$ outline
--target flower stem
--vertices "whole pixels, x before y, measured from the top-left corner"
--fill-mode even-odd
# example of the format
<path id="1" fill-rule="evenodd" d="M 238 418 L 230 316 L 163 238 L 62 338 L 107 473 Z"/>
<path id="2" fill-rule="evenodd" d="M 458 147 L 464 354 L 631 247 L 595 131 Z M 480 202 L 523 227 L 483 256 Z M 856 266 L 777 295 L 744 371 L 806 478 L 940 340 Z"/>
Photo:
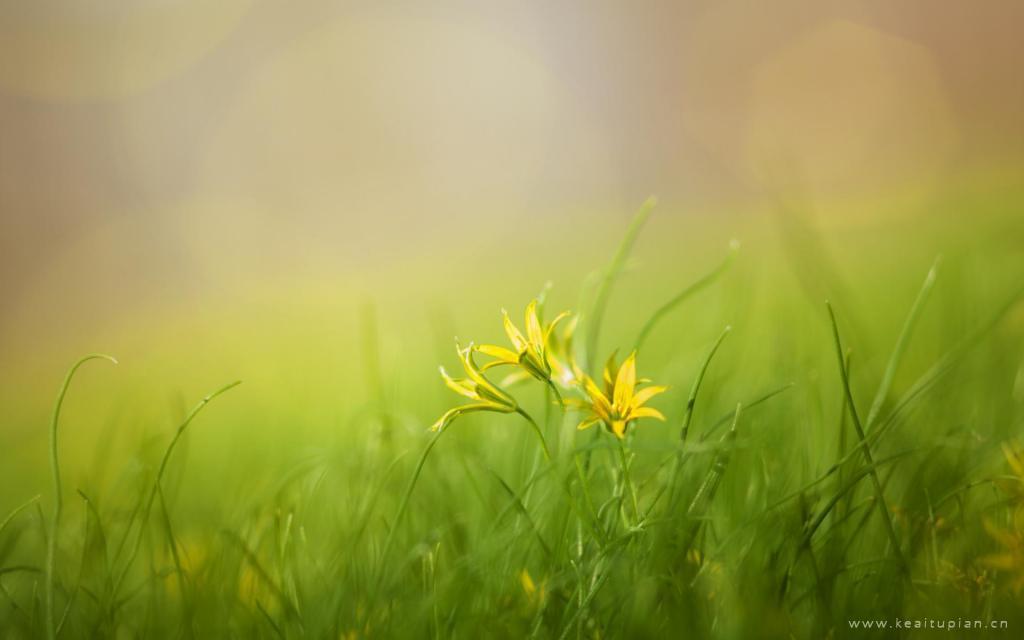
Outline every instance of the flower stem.
<path id="1" fill-rule="evenodd" d="M 616 438 L 622 466 L 623 478 L 623 482 L 630 494 L 634 518 L 634 524 L 639 523 L 639 511 L 638 500 L 635 488 L 632 482 L 630 474 L 629 463 L 624 443 L 622 439 Z"/>
<path id="2" fill-rule="evenodd" d="M 520 407 L 517 407 L 515 411 L 525 419 L 531 426 L 539 440 L 546 460 L 551 461 L 550 451 L 545 438 L 541 429 L 534 419 Z"/>
<path id="3" fill-rule="evenodd" d="M 562 410 L 563 415 L 565 411 L 565 407 L 564 400 L 556 385 L 549 379 L 547 381 L 547 386 L 554 395 L 556 399 L 558 404 Z"/>
<path id="4" fill-rule="evenodd" d="M 403 516 L 407 509 L 409 501 L 420 476 L 426 460 L 436 443 L 447 429 L 440 429 L 428 442 L 417 463 L 412 476 L 400 503 L 381 552 L 380 564 L 374 586 L 374 591 L 379 588 L 383 575 L 383 568 L 397 529 Z"/>

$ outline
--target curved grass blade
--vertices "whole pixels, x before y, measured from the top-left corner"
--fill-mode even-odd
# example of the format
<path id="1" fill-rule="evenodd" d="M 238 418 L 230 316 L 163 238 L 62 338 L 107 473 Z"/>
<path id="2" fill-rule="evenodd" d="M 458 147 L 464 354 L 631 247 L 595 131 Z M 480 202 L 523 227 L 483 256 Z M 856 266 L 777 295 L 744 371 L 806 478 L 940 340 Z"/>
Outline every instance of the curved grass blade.
<path id="1" fill-rule="evenodd" d="M 837 463 L 822 475 L 765 507 L 761 512 L 738 527 L 735 531 L 724 538 L 716 551 L 720 553 L 740 531 L 761 521 L 770 514 L 790 501 L 799 497 L 826 480 L 840 468 L 841 464 Z M 835 507 L 842 495 L 844 495 L 869 473 L 868 467 L 864 467 L 855 472 L 853 479 L 846 485 L 830 500 L 817 517 L 823 521 L 830 511 Z M 874 463 L 876 468 L 892 463 L 921 450 L 911 449 L 891 455 Z M 820 523 L 813 528 L 819 527 Z"/>
<path id="2" fill-rule="evenodd" d="M 639 485 L 643 487 L 656 478 L 658 473 L 667 465 L 675 459 L 678 465 L 684 464 L 692 454 L 692 450 L 687 450 L 680 453 L 673 453 L 657 465 L 654 472 Z M 746 411 L 769 400 L 773 397 L 793 387 L 795 383 L 787 383 L 786 385 L 776 388 L 757 398 L 743 405 Z M 700 442 L 703 442 L 721 427 L 732 422 L 735 416 L 735 408 L 724 415 L 700 436 Z M 644 519 L 648 520 L 654 508 L 669 487 L 667 485 L 663 485 L 652 500 Z M 676 484 L 671 482 L 670 504 L 674 503 L 673 497 L 675 490 Z"/>
<path id="3" fill-rule="evenodd" d="M 79 489 L 77 492 L 84 502 L 87 509 L 86 517 L 91 518 L 95 525 L 90 531 L 90 537 L 84 541 L 90 553 L 84 558 L 87 562 L 86 573 L 91 573 L 101 568 L 103 572 L 103 587 L 109 593 L 113 583 L 108 546 L 108 538 L 99 512 L 93 500 L 83 491 Z M 91 562 L 89 557 L 94 555 L 99 556 Z M 100 566 L 93 566 L 94 562 Z M 86 591 L 83 585 L 82 591 Z"/>
<path id="4" fill-rule="evenodd" d="M 955 345 L 918 378 L 897 402 L 886 418 L 869 436 L 872 442 L 876 442 L 886 432 L 894 426 L 901 415 L 917 398 L 937 383 L 940 378 L 950 370 L 957 361 L 994 329 L 1024 295 L 1024 286 L 1016 290 L 997 310 L 987 321 Z"/>
<path id="5" fill-rule="evenodd" d="M 563 630 L 559 636 L 559 640 L 565 640 L 568 636 L 578 619 L 586 609 L 609 577 L 609 572 L 604 572 L 593 581 L 590 590 L 580 601 L 577 608 L 564 624 Z M 582 589 L 579 594 L 582 595 Z"/>
<path id="6" fill-rule="evenodd" d="M 870 447 L 866 441 L 866 435 L 853 398 L 845 362 L 844 353 L 836 319 L 831 303 L 826 302 L 831 322 L 841 378 L 847 401 L 847 406 L 859 440 L 862 446 L 863 455 L 869 468 L 869 472 L 878 502 L 878 509 L 881 513 L 888 535 L 900 562 L 901 568 L 905 574 L 910 575 L 909 566 L 903 554 L 876 469 Z"/>
<path id="7" fill-rule="evenodd" d="M 157 473 L 142 510 L 142 514 L 139 520 L 139 529 L 132 548 L 122 571 L 114 585 L 114 594 L 116 595 L 128 574 L 138 554 L 153 505 L 161 488 L 161 481 L 176 445 L 188 427 L 200 412 L 215 398 L 241 384 L 241 381 L 235 381 L 204 397 L 193 409 L 179 426 L 163 455 Z"/>
<path id="8" fill-rule="evenodd" d="M 711 361 L 722 343 L 731 330 L 731 326 L 726 326 L 722 333 L 710 349 L 701 366 L 690 390 L 680 432 L 680 443 L 685 444 L 687 439 L 693 416 L 698 393 Z M 669 494 L 669 506 L 674 507 L 677 501 L 676 490 L 681 469 L 688 458 L 687 453 L 680 449 L 675 457 L 675 465 L 672 474 L 672 484 Z"/>
<path id="9" fill-rule="evenodd" d="M 177 538 L 174 533 L 163 489 L 159 487 L 158 492 L 158 500 L 160 507 L 160 517 L 171 553 L 175 568 L 176 579 L 181 596 L 184 602 L 187 614 L 190 615 L 191 604 L 190 597 L 186 582 L 186 575 L 182 565 L 178 545 Z"/>
<path id="10" fill-rule="evenodd" d="M 441 436 L 448 429 L 442 429 L 437 431 L 429 441 L 419 459 L 402 498 L 382 548 L 376 576 L 373 586 L 374 594 L 380 586 L 383 576 L 384 567 L 397 530 L 402 518 L 407 510 L 409 501 L 414 490 L 427 458 Z"/>
<path id="11" fill-rule="evenodd" d="M 0 536 L 10 523 L 23 511 L 39 501 L 41 496 L 37 495 L 14 509 L 0 524 Z"/>
<path id="12" fill-rule="evenodd" d="M 691 388 L 688 398 L 682 426 L 680 433 L 680 440 L 685 443 L 690 428 L 695 407 L 696 399 L 712 359 L 726 337 L 731 331 L 731 326 L 726 326 L 710 350 L 704 360 Z"/>
<path id="13" fill-rule="evenodd" d="M 546 460 L 550 462 L 552 459 L 551 454 L 542 430 L 535 420 L 526 412 L 521 407 L 517 407 L 514 411 L 526 420 L 537 437 L 541 446 L 541 449 Z"/>
<path id="14" fill-rule="evenodd" d="M 58 453 L 57 434 L 60 415 L 65 397 L 73 377 L 80 367 L 91 360 L 102 359 L 117 365 L 116 358 L 103 354 L 90 354 L 77 361 L 68 371 L 56 399 L 50 425 L 49 438 L 50 462 L 54 495 L 54 507 L 51 526 L 48 538 L 47 547 L 45 589 L 45 604 L 47 636 L 50 640 L 55 640 L 57 633 L 57 623 L 54 610 L 55 602 L 56 543 L 63 507 L 63 502 Z"/>
<path id="15" fill-rule="evenodd" d="M 770 391 L 752 401 L 744 404 L 744 409 L 748 411 L 754 407 L 761 404 L 797 385 L 792 382 L 785 384 Z M 722 416 L 708 429 L 700 436 L 701 443 L 707 438 L 715 433 L 721 427 L 731 423 L 735 414 L 735 409 Z"/>
<path id="16" fill-rule="evenodd" d="M 914 450 L 901 452 L 870 463 L 855 472 L 818 513 L 813 521 L 807 528 L 801 546 L 809 545 L 814 534 L 841 499 L 851 491 L 864 477 L 876 473 L 877 469 L 885 465 L 894 463 L 915 452 Z M 792 499 L 796 494 L 788 496 L 785 500 Z"/>
<path id="17" fill-rule="evenodd" d="M 256 554 L 236 532 L 226 529 L 221 531 L 222 535 L 230 542 L 235 545 L 242 554 L 243 558 L 254 571 L 256 576 L 267 586 L 284 609 L 288 616 L 302 624 L 300 613 L 295 605 L 262 564 Z"/>
<path id="18" fill-rule="evenodd" d="M 688 519 L 692 520 L 696 519 L 686 537 L 683 549 L 687 551 L 697 536 L 717 491 L 722 479 L 731 459 L 732 449 L 727 446 L 716 455 L 708 472 L 698 489 L 687 510 L 686 515 Z M 742 411 L 742 403 L 738 403 L 734 412 L 732 425 L 727 433 L 722 436 L 723 444 L 731 443 L 735 441 L 739 421 Z"/>
<path id="19" fill-rule="evenodd" d="M 536 537 L 546 558 L 552 559 L 552 552 L 550 547 L 544 539 L 540 530 L 531 516 L 523 503 L 512 487 L 492 468 L 488 467 L 487 469 L 490 473 L 498 482 L 511 499 L 514 506 L 524 518 Z"/>
<path id="20" fill-rule="evenodd" d="M 19 573 L 42 573 L 43 571 L 37 567 L 29 565 L 13 565 L 15 566 L 4 567 L 0 568 L 0 576 L 8 574 Z"/>
<path id="21" fill-rule="evenodd" d="M 665 316 L 690 297 L 711 284 L 729 269 L 737 254 L 739 245 L 734 241 L 730 246 L 730 252 L 727 256 L 719 265 L 696 281 L 692 283 L 659 308 L 651 315 L 638 334 L 635 343 L 635 349 L 639 351 L 650 333 Z"/>
<path id="22" fill-rule="evenodd" d="M 936 258 L 926 277 L 924 282 L 906 318 L 895 346 L 887 364 L 877 391 L 864 424 L 865 430 L 869 434 L 880 413 L 883 405 L 891 389 L 893 379 L 908 345 L 916 323 L 934 285 L 941 258 Z"/>
<path id="23" fill-rule="evenodd" d="M 585 367 L 588 367 L 596 349 L 604 314 L 606 309 L 612 286 L 622 270 L 639 233 L 657 203 L 656 197 L 649 197 L 634 216 L 599 284 L 589 319 L 584 356 Z"/>

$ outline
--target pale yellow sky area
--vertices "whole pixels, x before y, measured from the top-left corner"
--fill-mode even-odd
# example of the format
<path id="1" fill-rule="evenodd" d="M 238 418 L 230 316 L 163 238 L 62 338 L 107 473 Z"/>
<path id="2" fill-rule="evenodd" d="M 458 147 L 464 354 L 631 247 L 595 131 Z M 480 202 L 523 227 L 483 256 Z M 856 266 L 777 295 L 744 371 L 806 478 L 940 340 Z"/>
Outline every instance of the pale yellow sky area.
<path id="1" fill-rule="evenodd" d="M 157 0 L 112 4 L 0 1 L 0 293 L 5 300 L 0 329 L 44 319 L 57 299 L 72 307 L 170 295 L 198 298 L 249 278 L 256 282 L 294 272 L 349 276 L 419 264 L 420 278 L 445 254 L 472 243 L 498 246 L 511 236 L 528 249 L 540 226 L 560 217 L 589 220 L 625 215 L 650 194 L 658 194 L 666 216 L 758 211 L 793 193 L 826 216 L 871 215 L 869 203 L 889 201 L 910 216 L 922 214 L 944 187 L 957 179 L 1020 165 L 1024 84 L 1020 80 L 1024 10 L 1018 2 L 744 2 L 733 0 L 635 3 L 366 3 Z"/>

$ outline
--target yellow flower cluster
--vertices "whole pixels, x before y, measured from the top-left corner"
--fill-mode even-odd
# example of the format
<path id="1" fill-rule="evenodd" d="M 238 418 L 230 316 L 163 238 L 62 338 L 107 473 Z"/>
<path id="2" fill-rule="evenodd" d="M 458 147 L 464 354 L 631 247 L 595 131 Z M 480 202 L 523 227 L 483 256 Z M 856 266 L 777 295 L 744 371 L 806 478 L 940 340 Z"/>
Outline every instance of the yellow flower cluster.
<path id="1" fill-rule="evenodd" d="M 1011 576 L 1010 584 L 1015 593 L 1020 593 L 1024 586 L 1024 450 L 1016 443 L 1004 443 L 1002 449 L 1011 473 L 998 484 L 1009 495 L 1009 503 L 1013 510 L 1010 526 L 1006 528 L 1001 527 L 989 520 L 983 520 L 983 525 L 989 534 L 1000 546 L 1000 551 L 981 557 L 983 564 Z"/>
<path id="2" fill-rule="evenodd" d="M 567 400 L 562 404 L 579 408 L 585 416 L 577 427 L 582 430 L 601 422 L 617 438 L 623 438 L 632 423 L 641 418 L 666 419 L 658 410 L 645 406 L 651 399 L 667 390 L 666 386 L 648 385 L 649 381 L 637 377 L 636 352 L 631 353 L 621 365 L 616 364 L 614 354 L 604 368 L 602 387 L 583 371 L 573 356 L 573 339 L 578 317 L 562 311 L 546 326 L 541 320 L 538 300 L 532 300 L 525 310 L 525 334 L 513 322 L 506 311 L 502 311 L 504 329 L 511 347 L 489 344 L 462 346 L 457 344 L 456 349 L 467 378 L 451 378 L 442 366 L 440 374 L 449 388 L 475 402 L 448 410 L 431 426 L 434 431 L 442 430 L 458 417 L 469 413 L 483 411 L 507 413 L 523 413 L 515 399 L 501 387 L 532 378 L 547 384 L 561 401 L 558 387 L 577 391 L 581 397 Z M 503 379 L 500 386 L 490 381 L 484 373 L 499 366 L 514 367 L 514 371 Z M 474 356 L 477 352 L 492 359 L 481 366 L 477 364 Z"/>

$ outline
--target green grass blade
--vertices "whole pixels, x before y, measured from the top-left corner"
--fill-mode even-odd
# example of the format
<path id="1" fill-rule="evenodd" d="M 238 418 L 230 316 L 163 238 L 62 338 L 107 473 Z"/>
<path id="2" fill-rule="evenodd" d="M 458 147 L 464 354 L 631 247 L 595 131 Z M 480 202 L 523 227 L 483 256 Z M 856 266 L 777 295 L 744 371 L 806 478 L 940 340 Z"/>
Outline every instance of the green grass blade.
<path id="1" fill-rule="evenodd" d="M 817 514 L 811 524 L 807 527 L 802 545 L 809 545 L 814 534 L 843 497 L 850 493 L 855 486 L 865 477 L 876 472 L 877 469 L 889 464 L 892 464 L 904 458 L 914 451 L 904 451 L 873 462 L 857 470 L 829 500 Z M 798 494 L 787 496 L 787 500 L 791 499 Z"/>
<path id="2" fill-rule="evenodd" d="M 731 326 L 726 326 L 725 328 L 709 351 L 702 364 L 697 376 L 694 381 L 688 397 L 683 422 L 680 433 L 680 440 L 685 443 L 687 439 L 693 416 L 697 397 L 703 381 L 705 377 L 712 359 L 726 337 L 731 331 Z"/>
<path id="3" fill-rule="evenodd" d="M 83 499 L 86 509 L 86 516 L 83 522 L 82 548 L 77 581 L 70 593 L 59 621 L 56 628 L 56 635 L 60 634 L 69 616 L 76 597 L 82 586 L 82 582 L 85 575 L 87 556 L 89 550 L 90 530 L 89 524 L 90 520 L 90 512 L 93 508 L 88 498 L 83 492 L 79 491 L 79 494 Z"/>
<path id="4" fill-rule="evenodd" d="M 301 624 L 301 617 L 298 610 L 278 583 L 273 579 L 268 570 L 264 567 L 256 553 L 246 544 L 245 540 L 234 531 L 223 530 L 222 533 L 228 541 L 235 545 L 241 553 L 244 561 L 250 566 L 260 581 L 268 587 L 277 600 L 282 606 L 289 617 L 296 620 Z"/>
<path id="5" fill-rule="evenodd" d="M 987 321 L 973 331 L 950 349 L 923 374 L 919 377 L 896 403 L 883 422 L 868 436 L 876 442 L 886 432 L 893 427 L 900 416 L 915 400 L 935 385 L 942 376 L 952 369 L 953 365 L 994 329 L 1024 295 L 1024 287 L 1020 287 L 1008 298 Z"/>
<path id="6" fill-rule="evenodd" d="M 160 518 L 167 540 L 167 544 L 170 549 L 175 568 L 176 580 L 187 612 L 190 607 L 189 594 L 187 588 L 185 571 L 182 565 L 178 545 L 177 538 L 174 533 L 169 511 L 166 503 L 166 499 L 162 487 L 158 491 L 158 500 L 160 507 Z"/>
<path id="7" fill-rule="evenodd" d="M 102 359 L 117 365 L 116 358 L 103 354 L 90 354 L 77 361 L 69 370 L 59 391 L 55 404 L 50 425 L 49 438 L 50 463 L 54 496 L 54 506 L 47 547 L 45 590 L 45 604 L 47 636 L 50 640 L 55 640 L 57 633 L 57 622 L 55 618 L 55 584 L 56 562 L 56 546 L 63 506 L 63 502 L 57 440 L 59 420 L 64 400 L 73 377 L 80 367 L 91 360 Z"/>
<path id="8" fill-rule="evenodd" d="M 687 509 L 686 515 L 688 519 L 701 519 L 705 517 L 713 501 L 732 456 L 732 449 L 728 446 L 717 453 L 708 472 Z M 729 431 L 721 437 L 723 444 L 729 444 L 735 441 L 739 421 L 742 411 L 742 403 L 736 405 L 733 417 L 733 421 Z M 696 522 L 689 534 L 684 549 L 688 549 L 698 532 L 702 522 Z"/>
<path id="9" fill-rule="evenodd" d="M 373 586 L 373 593 L 378 590 L 383 579 L 384 568 L 399 525 L 408 507 L 409 501 L 429 455 L 441 436 L 448 429 L 441 429 L 430 439 L 417 462 L 416 466 L 400 502 L 398 509 L 389 529 L 388 534 L 383 545 Z"/>
<path id="10" fill-rule="evenodd" d="M 529 526 L 534 533 L 546 558 L 552 559 L 552 552 L 550 547 L 544 539 L 542 534 L 536 523 L 531 516 L 522 501 L 511 486 L 494 470 L 488 467 L 488 470 L 511 499 L 512 503 L 526 521 Z"/>
<path id="11" fill-rule="evenodd" d="M 138 554 L 153 505 L 160 489 L 163 476 L 176 445 L 188 427 L 196 417 L 211 401 L 217 397 L 241 384 L 241 381 L 235 381 L 205 396 L 192 410 L 178 427 L 163 455 L 151 488 L 144 504 L 139 522 L 138 534 L 121 573 L 114 585 L 114 594 L 116 595 L 128 574 Z"/>
<path id="12" fill-rule="evenodd" d="M 614 255 L 600 281 L 589 317 L 584 356 L 584 366 L 588 367 L 594 356 L 598 341 L 604 316 L 612 286 L 622 270 L 638 235 L 657 203 L 656 198 L 652 197 L 646 200 L 634 216 Z"/>
<path id="13" fill-rule="evenodd" d="M 0 536 L 3 532 L 18 515 L 23 511 L 39 501 L 41 496 L 37 495 L 14 509 L 0 524 Z"/>
<path id="14" fill-rule="evenodd" d="M 724 449 L 717 454 L 706 478 L 702 483 L 688 509 L 688 515 L 692 516 L 705 511 L 717 488 L 731 455 L 731 450 Z M 733 422 L 730 429 L 723 438 L 723 442 L 732 442 L 735 438 L 738 424 L 742 409 L 742 405 L 738 404 L 733 414 Z"/>
<path id="15" fill-rule="evenodd" d="M 909 343 L 911 335 L 923 308 L 935 283 L 940 260 L 938 257 L 931 267 L 904 323 L 892 353 L 887 364 L 877 391 L 864 424 L 865 431 L 869 433 L 874 425 L 889 394 L 895 374 Z"/>
<path id="16" fill-rule="evenodd" d="M 719 265 L 696 281 L 692 283 L 655 311 L 648 319 L 638 334 L 635 343 L 636 350 L 640 350 L 651 332 L 664 317 L 689 298 L 714 282 L 729 269 L 734 260 L 738 250 L 738 244 L 734 242 L 730 247 L 730 252 L 727 256 Z"/>
<path id="17" fill-rule="evenodd" d="M 795 383 L 790 382 L 775 388 L 751 401 L 747 402 L 743 404 L 745 410 L 749 412 L 749 410 L 794 387 Z M 731 423 L 735 415 L 735 408 L 719 418 L 715 423 L 700 435 L 700 441 L 702 442 L 715 433 L 720 428 Z"/>
<path id="18" fill-rule="evenodd" d="M 865 460 L 870 469 L 870 474 L 878 503 L 878 509 L 883 518 L 889 538 L 899 559 L 903 571 L 909 576 L 909 566 L 903 554 L 877 472 L 874 466 L 874 462 L 870 447 L 866 440 L 866 435 L 853 398 L 847 370 L 845 364 L 844 352 L 834 311 L 830 303 L 826 301 L 826 306 L 829 312 L 842 384 L 845 392 L 849 412 L 860 442 Z"/>
<path id="19" fill-rule="evenodd" d="M 520 407 L 517 407 L 515 411 L 517 413 L 525 419 L 537 437 L 538 440 L 545 459 L 550 462 L 552 459 L 550 451 L 548 447 L 546 439 L 541 428 L 535 420 L 524 410 Z"/>

